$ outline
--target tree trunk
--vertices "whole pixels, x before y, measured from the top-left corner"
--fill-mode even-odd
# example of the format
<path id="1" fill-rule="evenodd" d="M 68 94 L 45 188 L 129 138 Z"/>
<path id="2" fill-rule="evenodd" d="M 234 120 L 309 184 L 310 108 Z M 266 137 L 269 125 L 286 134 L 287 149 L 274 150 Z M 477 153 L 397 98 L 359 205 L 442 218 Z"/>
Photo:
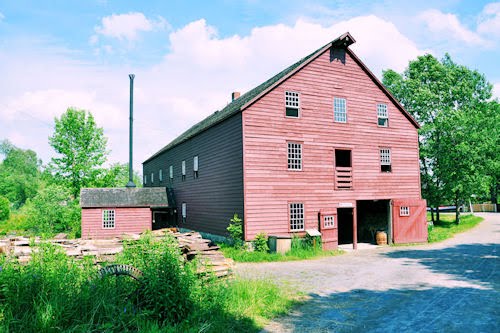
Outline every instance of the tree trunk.
<path id="1" fill-rule="evenodd" d="M 439 206 L 437 206 L 436 211 L 436 220 L 439 224 L 440 220 L 440 215 Z"/>
<path id="2" fill-rule="evenodd" d="M 434 212 L 434 208 L 432 207 L 430 207 L 431 215 L 431 220 L 434 225 L 435 219 Z"/>
<path id="3" fill-rule="evenodd" d="M 460 215 L 459 202 L 460 204 L 458 197 L 458 193 L 455 197 L 455 203 L 456 211 L 455 218 L 455 222 L 457 225 L 460 224 Z"/>

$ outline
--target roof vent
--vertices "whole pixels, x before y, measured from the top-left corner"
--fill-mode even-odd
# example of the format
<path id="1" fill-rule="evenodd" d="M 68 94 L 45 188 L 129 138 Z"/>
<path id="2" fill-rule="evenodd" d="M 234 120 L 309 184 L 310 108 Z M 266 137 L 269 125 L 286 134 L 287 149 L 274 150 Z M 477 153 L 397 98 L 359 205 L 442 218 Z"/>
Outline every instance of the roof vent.
<path id="1" fill-rule="evenodd" d="M 241 94 L 239 93 L 241 92 L 233 92 L 232 95 L 232 101 L 233 101 L 239 98 Z"/>

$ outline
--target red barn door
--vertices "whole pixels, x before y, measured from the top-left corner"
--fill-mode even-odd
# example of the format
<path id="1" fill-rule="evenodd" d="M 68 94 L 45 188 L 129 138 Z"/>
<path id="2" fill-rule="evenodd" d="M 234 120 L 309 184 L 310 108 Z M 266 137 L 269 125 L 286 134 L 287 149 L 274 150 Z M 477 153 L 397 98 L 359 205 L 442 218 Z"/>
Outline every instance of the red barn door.
<path id="1" fill-rule="evenodd" d="M 427 242 L 428 233 L 427 232 L 426 207 L 426 201 L 421 199 L 392 199 L 393 213 L 393 237 L 394 243 L 402 243 Z"/>

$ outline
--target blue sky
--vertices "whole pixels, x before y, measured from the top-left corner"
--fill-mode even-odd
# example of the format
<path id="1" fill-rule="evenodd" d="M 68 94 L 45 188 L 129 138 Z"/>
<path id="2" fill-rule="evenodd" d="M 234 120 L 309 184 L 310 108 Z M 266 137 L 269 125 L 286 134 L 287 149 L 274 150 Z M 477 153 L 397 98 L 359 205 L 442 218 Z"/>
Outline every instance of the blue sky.
<path id="1" fill-rule="evenodd" d="M 237 1 L 50 1 L 0 0 L 0 71 L 3 75 L 0 86 L 0 139 L 8 139 L 20 147 L 34 149 L 46 164 L 54 154 L 48 144 L 48 136 L 53 132 L 53 120 L 71 106 L 90 110 L 108 137 L 112 163 L 127 161 L 128 73 L 136 73 L 135 166 L 140 170 L 140 163 L 194 123 L 228 103 L 232 91 L 246 91 L 345 31 L 350 31 L 358 42 L 351 47 L 380 78 L 382 69 L 391 68 L 401 72 L 415 56 L 430 53 L 440 58 L 447 51 L 456 62 L 481 71 L 495 87 L 495 96 L 500 98 L 500 2 L 482 1 L 313 1 L 261 1 L 257 0 Z"/>

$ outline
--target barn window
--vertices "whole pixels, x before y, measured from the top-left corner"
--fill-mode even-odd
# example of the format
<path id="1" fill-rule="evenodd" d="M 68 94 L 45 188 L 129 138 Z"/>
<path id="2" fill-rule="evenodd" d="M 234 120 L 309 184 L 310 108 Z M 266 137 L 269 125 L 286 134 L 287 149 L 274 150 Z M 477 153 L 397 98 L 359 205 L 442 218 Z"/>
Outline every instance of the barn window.
<path id="1" fill-rule="evenodd" d="M 409 206 L 401 206 L 400 209 L 400 216 L 410 216 L 410 210 Z"/>
<path id="2" fill-rule="evenodd" d="M 162 182 L 163 180 L 162 169 L 160 169 L 159 172 L 159 181 Z"/>
<path id="3" fill-rule="evenodd" d="M 391 156 L 390 149 L 388 148 L 381 148 L 380 151 L 380 157 L 381 171 L 384 172 L 391 172 Z"/>
<path id="4" fill-rule="evenodd" d="M 193 159 L 193 175 L 195 179 L 198 178 L 199 175 L 198 172 L 199 165 L 198 156 L 194 156 Z"/>
<path id="5" fill-rule="evenodd" d="M 107 209 L 102 211 L 102 225 L 103 229 L 111 229 L 115 228 L 115 210 L 109 210 Z"/>
<path id="6" fill-rule="evenodd" d="M 182 221 L 183 220 L 185 223 L 187 216 L 187 205 L 184 201 L 181 206 Z"/>
<path id="7" fill-rule="evenodd" d="M 387 104 L 377 104 L 377 112 L 378 122 L 378 126 L 383 127 L 388 127 L 388 113 Z"/>
<path id="8" fill-rule="evenodd" d="M 335 96 L 334 101 L 334 121 L 337 122 L 347 123 L 346 106 L 346 99 L 344 98 L 336 98 Z"/>
<path id="9" fill-rule="evenodd" d="M 289 91 L 285 91 L 285 97 L 286 115 L 287 117 L 291 117 L 295 118 L 299 117 L 300 104 L 299 93 L 297 92 Z"/>
<path id="10" fill-rule="evenodd" d="M 148 184 L 147 183 L 147 175 L 144 175 L 144 185 Z"/>
<path id="11" fill-rule="evenodd" d="M 154 174 L 152 171 L 151 176 L 151 182 L 153 185 L 154 181 Z"/>
<path id="12" fill-rule="evenodd" d="M 170 165 L 169 168 L 169 177 L 171 181 L 173 180 L 174 176 L 173 165 Z"/>
<path id="13" fill-rule="evenodd" d="M 332 215 L 328 216 L 324 216 L 324 227 L 327 228 L 331 228 L 335 227 L 335 217 Z"/>
<path id="14" fill-rule="evenodd" d="M 300 231 L 304 230 L 304 207 L 303 203 L 290 203 L 289 206 L 290 228 L 291 231 Z"/>
<path id="15" fill-rule="evenodd" d="M 289 142 L 288 145 L 288 169 L 291 170 L 302 170 L 302 144 Z"/>
<path id="16" fill-rule="evenodd" d="M 186 162 L 184 159 L 181 163 L 181 168 L 182 180 L 183 182 L 186 178 Z"/>

